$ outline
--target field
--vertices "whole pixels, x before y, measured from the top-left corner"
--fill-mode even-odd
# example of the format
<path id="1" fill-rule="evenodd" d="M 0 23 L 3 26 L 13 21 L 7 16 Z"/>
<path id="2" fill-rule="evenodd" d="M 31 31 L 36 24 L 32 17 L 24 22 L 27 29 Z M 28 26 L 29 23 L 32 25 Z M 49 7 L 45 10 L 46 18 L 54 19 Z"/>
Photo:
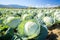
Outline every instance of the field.
<path id="1" fill-rule="evenodd" d="M 48 10 L 48 8 L 40 9 L 41 8 L 37 9 L 29 9 L 31 8 L 27 9 L 20 9 L 6 8 L 0 8 L 0 40 L 60 40 L 60 9 L 56 8 L 58 9 L 53 8 L 49 8 Z"/>

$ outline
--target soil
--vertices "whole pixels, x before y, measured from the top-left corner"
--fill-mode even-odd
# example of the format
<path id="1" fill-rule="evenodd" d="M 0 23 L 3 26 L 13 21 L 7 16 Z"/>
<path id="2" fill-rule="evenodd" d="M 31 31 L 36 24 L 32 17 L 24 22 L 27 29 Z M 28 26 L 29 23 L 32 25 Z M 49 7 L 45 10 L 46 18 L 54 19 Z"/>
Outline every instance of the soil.
<path id="1" fill-rule="evenodd" d="M 60 40 L 60 24 L 54 24 L 53 26 L 52 24 L 52 28 L 51 26 L 48 31 L 48 35 L 46 39 L 47 40 Z"/>

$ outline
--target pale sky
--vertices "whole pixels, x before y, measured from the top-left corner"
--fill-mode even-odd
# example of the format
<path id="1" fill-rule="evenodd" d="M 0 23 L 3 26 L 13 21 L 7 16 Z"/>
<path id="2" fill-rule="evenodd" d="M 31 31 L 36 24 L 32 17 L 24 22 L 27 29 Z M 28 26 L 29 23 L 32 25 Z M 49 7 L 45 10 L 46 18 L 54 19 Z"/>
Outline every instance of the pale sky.
<path id="1" fill-rule="evenodd" d="M 9 4 L 14 4 L 26 6 L 55 6 L 60 5 L 60 0 L 0 0 L 0 4 L 8 5 Z"/>

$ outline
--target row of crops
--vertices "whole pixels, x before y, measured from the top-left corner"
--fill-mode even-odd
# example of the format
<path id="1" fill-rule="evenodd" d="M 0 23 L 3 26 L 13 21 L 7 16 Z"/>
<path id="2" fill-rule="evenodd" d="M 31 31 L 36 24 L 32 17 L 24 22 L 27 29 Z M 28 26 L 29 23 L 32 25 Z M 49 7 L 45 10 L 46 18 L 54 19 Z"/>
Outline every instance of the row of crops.
<path id="1" fill-rule="evenodd" d="M 58 25 L 60 22 L 60 9 L 0 9 L 0 40 L 45 40 L 48 34 L 48 29 L 53 25 L 57 23 Z"/>

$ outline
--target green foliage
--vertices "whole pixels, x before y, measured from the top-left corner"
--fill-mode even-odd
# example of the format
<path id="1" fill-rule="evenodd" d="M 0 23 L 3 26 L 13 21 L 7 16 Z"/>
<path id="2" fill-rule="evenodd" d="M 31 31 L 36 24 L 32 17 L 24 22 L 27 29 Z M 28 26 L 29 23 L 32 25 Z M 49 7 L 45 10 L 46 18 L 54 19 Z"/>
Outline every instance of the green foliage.
<path id="1" fill-rule="evenodd" d="M 8 9 L 8 8 L 0 8 L 0 40 L 21 40 L 22 39 L 22 40 L 25 40 L 25 39 L 28 40 L 29 38 L 32 39 L 32 38 L 36 40 L 40 40 L 41 38 L 43 39 L 46 38 L 47 35 L 47 31 L 48 29 L 46 28 L 46 26 L 48 27 L 48 26 L 52 26 L 53 24 L 55 24 L 55 23 L 60 23 L 60 9 L 46 9 L 46 8 L 45 9 L 42 9 L 42 8 L 41 9 L 13 9 L 13 8 L 12 9 Z M 26 32 L 26 30 L 25 30 L 25 25 L 27 22 L 33 22 L 33 23 L 36 23 L 36 25 L 34 24 L 35 25 L 31 24 L 31 25 L 29 24 L 30 26 L 28 26 L 29 27 L 33 25 L 33 27 L 31 27 L 32 30 L 31 33 L 33 33 L 33 35 L 29 35 L 30 33 L 28 33 Z M 36 36 L 36 37 L 34 37 L 36 34 L 39 33 L 39 35 Z M 33 33 L 33 30 L 36 30 L 36 32 L 35 33 Z M 40 32 L 37 32 L 38 28 Z M 28 38 L 28 39 L 26 39 L 26 38 Z M 38 26 L 35 26 L 38 25 Z M 46 26 L 43 26 L 46 25 Z M 39 27 L 39 28 L 36 27 Z M 41 28 L 41 27 L 43 27 Z M 45 30 L 47 30 L 45 31 Z M 46 33 L 46 35 L 45 34 Z M 25 38 L 25 37 L 27 37 Z M 45 18 L 45 19 L 44 19 Z M 45 20 L 45 21 L 44 21 Z M 34 29 L 33 28 L 34 28 Z M 40 28 L 40 29 L 39 29 Z M 37 30 L 36 29 L 37 29 Z M 26 34 L 27 33 L 27 34 Z M 39 39 L 40 38 L 40 39 Z"/>

